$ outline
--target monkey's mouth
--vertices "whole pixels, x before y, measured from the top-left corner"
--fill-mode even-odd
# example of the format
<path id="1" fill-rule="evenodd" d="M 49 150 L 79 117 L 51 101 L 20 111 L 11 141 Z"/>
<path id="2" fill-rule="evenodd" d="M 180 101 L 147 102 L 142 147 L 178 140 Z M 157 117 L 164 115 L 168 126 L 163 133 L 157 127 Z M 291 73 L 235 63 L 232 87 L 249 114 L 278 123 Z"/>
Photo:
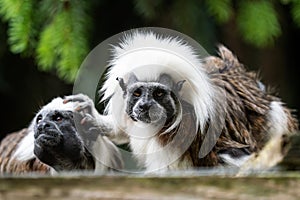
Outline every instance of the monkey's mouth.
<path id="1" fill-rule="evenodd" d="M 39 145 L 40 146 L 54 146 L 58 145 L 61 141 L 61 137 L 62 139 L 60 132 L 54 129 L 50 129 L 46 131 L 38 131 L 36 135 L 35 133 L 35 143 Z"/>
<path id="2" fill-rule="evenodd" d="M 135 117 L 136 121 L 140 121 L 146 123 L 155 123 L 161 120 L 162 118 L 161 116 L 156 114 L 157 113 L 145 112 L 135 112 L 134 115 L 134 119 Z"/>
<path id="3" fill-rule="evenodd" d="M 151 120 L 147 112 L 137 112 L 135 111 L 131 113 L 130 116 L 134 121 L 140 121 L 146 123 L 151 123 Z"/>

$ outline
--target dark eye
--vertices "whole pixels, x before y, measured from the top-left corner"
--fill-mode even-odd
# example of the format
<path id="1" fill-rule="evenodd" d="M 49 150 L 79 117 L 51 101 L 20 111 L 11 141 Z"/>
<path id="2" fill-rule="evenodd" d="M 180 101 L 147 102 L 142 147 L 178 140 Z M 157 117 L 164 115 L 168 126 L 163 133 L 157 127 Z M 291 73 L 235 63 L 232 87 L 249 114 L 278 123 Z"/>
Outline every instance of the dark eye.
<path id="1" fill-rule="evenodd" d="M 140 97 L 142 93 L 143 92 L 139 89 L 138 89 L 133 92 L 133 96 L 138 97 Z"/>
<path id="2" fill-rule="evenodd" d="M 36 123 L 39 123 L 42 119 L 42 115 L 38 115 L 36 119 Z"/>
<path id="3" fill-rule="evenodd" d="M 59 113 L 55 113 L 57 114 L 53 115 L 53 120 L 57 122 L 59 122 L 63 120 L 63 116 Z"/>
<path id="4" fill-rule="evenodd" d="M 161 89 L 158 89 L 153 92 L 153 96 L 159 98 L 163 97 L 165 95 L 165 91 Z"/>

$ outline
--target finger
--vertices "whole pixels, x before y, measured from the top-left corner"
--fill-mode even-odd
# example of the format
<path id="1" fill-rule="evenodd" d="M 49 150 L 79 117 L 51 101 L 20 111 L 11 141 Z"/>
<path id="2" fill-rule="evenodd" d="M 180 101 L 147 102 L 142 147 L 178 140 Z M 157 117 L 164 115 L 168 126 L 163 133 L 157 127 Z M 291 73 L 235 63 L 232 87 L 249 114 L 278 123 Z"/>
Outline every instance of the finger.
<path id="1" fill-rule="evenodd" d="M 84 117 L 80 122 L 81 125 L 84 125 L 86 122 L 86 118 Z"/>
<path id="2" fill-rule="evenodd" d="M 87 113 L 85 113 L 85 117 L 90 120 L 94 120 L 94 118 L 91 114 Z"/>
<path id="3" fill-rule="evenodd" d="M 89 128 L 90 135 L 91 134 L 93 137 L 93 139 L 96 139 L 99 135 L 104 136 L 104 134 L 100 131 L 99 130 L 97 127 L 93 127 Z"/>
<path id="4" fill-rule="evenodd" d="M 91 113 L 91 106 L 89 102 L 83 102 L 79 103 L 77 107 L 74 109 L 79 112 L 82 111 L 86 111 L 87 113 Z"/>
<path id="5" fill-rule="evenodd" d="M 63 103 L 66 104 L 64 103 L 73 102 L 83 102 L 86 100 L 80 96 L 66 96 L 68 97 L 64 97 Z"/>
<path id="6" fill-rule="evenodd" d="M 86 113 L 85 116 L 84 118 L 83 116 L 83 120 L 82 118 L 81 123 L 82 125 L 88 123 L 89 122 L 93 122 L 94 120 L 94 119 L 90 114 Z"/>

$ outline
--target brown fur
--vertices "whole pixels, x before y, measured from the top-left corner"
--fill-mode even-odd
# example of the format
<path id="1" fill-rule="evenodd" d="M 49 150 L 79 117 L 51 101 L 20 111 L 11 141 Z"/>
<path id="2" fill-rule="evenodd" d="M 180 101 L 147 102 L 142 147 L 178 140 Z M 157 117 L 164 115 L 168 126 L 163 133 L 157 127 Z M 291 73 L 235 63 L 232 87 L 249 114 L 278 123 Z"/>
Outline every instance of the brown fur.
<path id="1" fill-rule="evenodd" d="M 258 75 L 253 72 L 248 72 L 245 68 L 229 50 L 222 46 L 219 47 L 220 58 L 212 56 L 206 59 L 206 66 L 211 69 L 213 66 L 218 69 L 211 73 L 212 80 L 216 85 L 224 90 L 226 94 L 227 103 L 228 103 L 226 110 L 227 115 L 226 118 L 226 126 L 216 146 L 216 151 L 230 147 L 234 147 L 238 148 L 248 146 L 251 152 L 256 152 L 262 149 L 269 138 L 271 133 L 267 132 L 270 126 L 267 115 L 270 110 L 270 103 L 275 100 L 280 101 L 277 97 L 273 96 L 269 91 L 264 91 L 258 87 Z M 288 128 L 291 133 L 298 129 L 298 124 L 296 119 L 292 116 L 291 111 L 287 108 L 284 109 L 288 117 Z"/>
<path id="2" fill-rule="evenodd" d="M 219 49 L 220 57 L 210 56 L 204 62 L 205 68 L 210 75 L 213 83 L 226 97 L 226 102 L 221 102 L 220 109 L 225 109 L 226 116 L 225 121 L 225 126 L 214 148 L 208 155 L 201 159 L 198 158 L 199 149 L 204 137 L 205 133 L 199 133 L 186 153 L 185 156 L 190 159 L 194 166 L 215 166 L 221 164 L 222 162 L 218 156 L 218 152 L 230 148 L 246 148 L 251 153 L 255 153 L 260 151 L 271 137 L 268 131 L 271 124 L 268 119 L 268 113 L 270 110 L 270 103 L 275 100 L 280 101 L 276 96 L 273 96 L 271 92 L 267 90 L 265 91 L 260 88 L 258 84 L 258 75 L 254 72 L 248 72 L 245 68 L 229 50 L 220 45 Z M 298 130 L 298 123 L 296 119 L 288 108 L 284 107 L 284 109 L 288 119 L 288 131 L 291 132 Z M 207 127 L 212 124 L 207 123 Z M 189 122 L 187 126 L 191 126 Z"/>
<path id="3" fill-rule="evenodd" d="M 12 157 L 19 143 L 27 134 L 27 129 L 22 129 L 21 131 L 13 133 L 10 134 L 3 139 L 0 144 L 0 174 L 23 174 L 31 172 L 42 174 L 46 174 L 50 172 L 50 167 L 42 163 L 36 158 L 30 159 L 32 160 L 24 161 L 23 162 L 13 159 Z"/>

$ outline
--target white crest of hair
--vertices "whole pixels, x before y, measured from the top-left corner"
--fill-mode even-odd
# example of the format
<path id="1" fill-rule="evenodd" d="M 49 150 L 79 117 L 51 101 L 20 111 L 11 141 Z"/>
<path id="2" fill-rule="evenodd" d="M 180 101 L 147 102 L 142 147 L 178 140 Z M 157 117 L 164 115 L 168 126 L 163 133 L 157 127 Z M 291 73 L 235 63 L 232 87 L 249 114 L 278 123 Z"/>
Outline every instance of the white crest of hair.
<path id="1" fill-rule="evenodd" d="M 106 80 L 100 92 L 104 93 L 102 101 L 110 99 L 104 111 L 108 114 L 114 114 L 118 119 L 115 120 L 116 126 L 128 126 L 122 122 L 129 122 L 123 114 L 125 108 L 122 90 L 120 89 L 116 78 L 123 78 L 126 84 L 129 74 L 134 73 L 137 77 L 139 81 L 157 82 L 161 74 L 166 74 L 170 75 L 175 83 L 179 81 L 186 80 L 179 94 L 181 98 L 191 104 L 194 108 L 197 119 L 197 124 L 202 130 L 208 118 L 214 116 L 214 103 L 213 99 L 217 98 L 215 90 L 209 79 L 208 75 L 203 68 L 203 65 L 199 57 L 195 52 L 192 47 L 182 40 L 178 38 L 170 37 L 163 37 L 152 32 L 142 32 L 136 31 L 126 35 L 125 34 L 118 46 L 114 46 L 112 51 L 113 57 L 110 63 L 111 68 L 109 69 Z M 176 120 L 175 125 L 180 122 L 181 118 Z"/>
<path id="2" fill-rule="evenodd" d="M 34 152 L 34 125 L 37 117 L 39 113 L 48 111 L 53 110 L 70 111 L 74 111 L 76 105 L 72 102 L 70 102 L 66 104 L 63 103 L 63 99 L 59 97 L 58 97 L 56 98 L 55 98 L 49 103 L 41 108 L 32 121 L 28 128 L 28 133 L 20 142 L 14 154 L 13 153 L 13 158 L 14 158 L 18 160 L 23 161 L 29 160 L 35 157 Z"/>

